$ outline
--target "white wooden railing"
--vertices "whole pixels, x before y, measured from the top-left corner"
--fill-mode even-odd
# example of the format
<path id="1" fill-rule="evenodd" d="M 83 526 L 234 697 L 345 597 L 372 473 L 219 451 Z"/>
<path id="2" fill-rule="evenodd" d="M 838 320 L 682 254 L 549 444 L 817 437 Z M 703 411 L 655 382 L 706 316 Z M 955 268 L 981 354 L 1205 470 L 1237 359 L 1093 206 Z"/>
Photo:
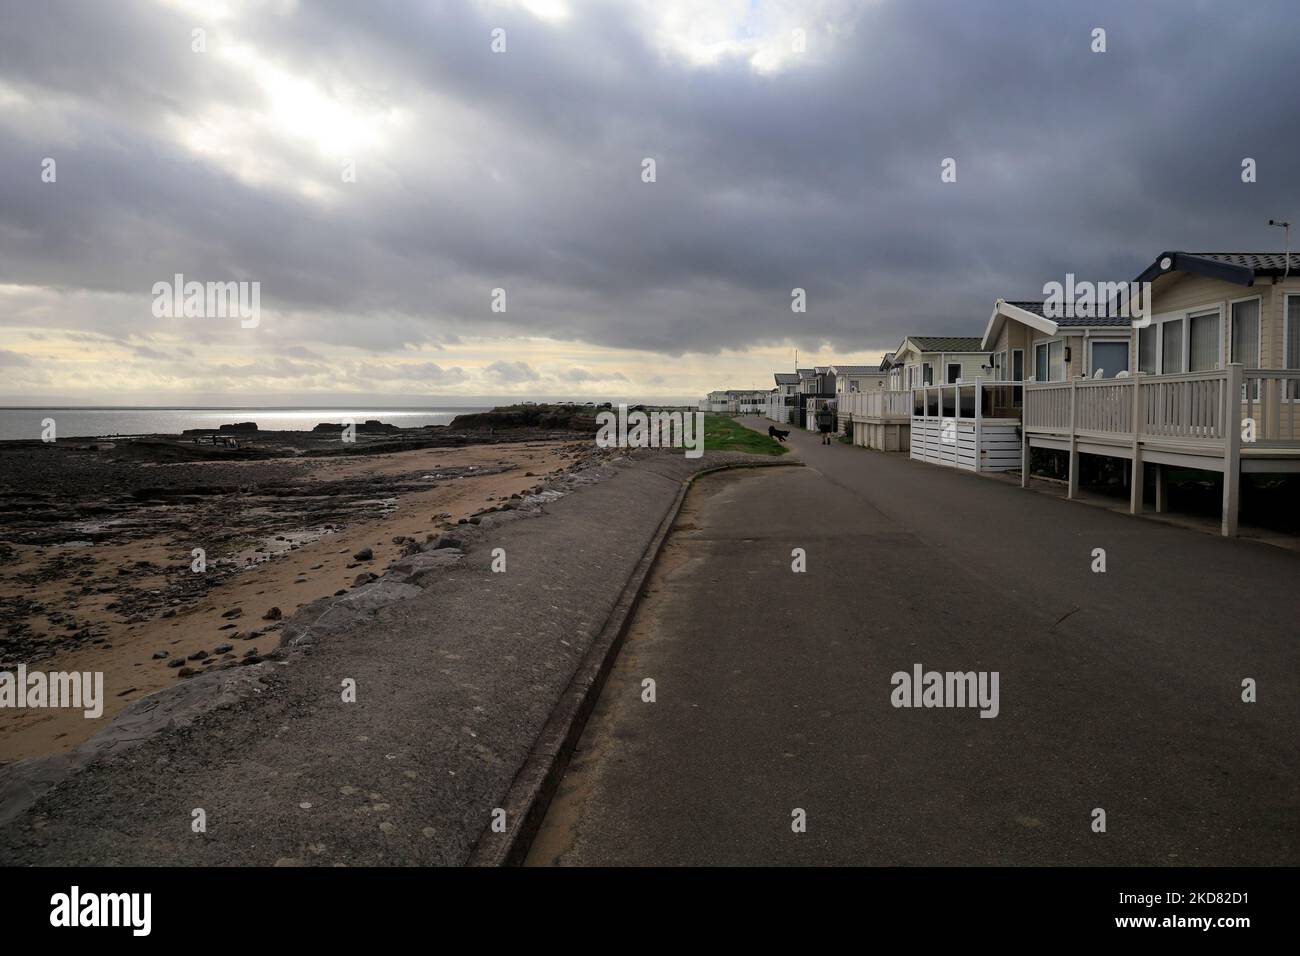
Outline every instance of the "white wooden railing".
<path id="1" fill-rule="evenodd" d="M 837 395 L 837 412 L 841 417 L 852 416 L 877 419 L 896 418 L 905 419 L 912 414 L 912 392 L 905 390 L 878 390 L 855 393 L 841 393 Z"/>
<path id="2" fill-rule="evenodd" d="M 1222 534 L 1229 537 L 1237 533 L 1242 457 L 1289 459 L 1300 446 L 1300 369 L 1247 369 L 1235 362 L 1225 369 L 1170 375 L 1137 375 L 1124 379 L 1027 383 L 1024 391 L 1022 487 L 1028 483 L 1029 449 L 1037 435 L 1069 451 L 1068 497 L 1078 494 L 1080 440 L 1128 446 L 1130 511 L 1138 514 L 1143 508 L 1143 457 L 1152 449 L 1223 472 Z M 1157 476 L 1157 502 L 1160 498 L 1162 471 Z"/>
<path id="3" fill-rule="evenodd" d="M 911 393 L 910 454 L 913 459 L 977 472 L 1012 470 L 1021 466 L 1021 441 L 1019 432 L 1022 383 L 978 380 L 974 382 L 916 387 Z"/>
<path id="4" fill-rule="evenodd" d="M 1254 433 L 1246 444 L 1264 447 L 1300 445 L 1300 370 L 1248 369 L 1236 364 L 1226 369 L 1169 375 L 1138 375 L 1123 379 L 1085 380 L 1025 384 L 1023 424 L 1027 432 L 1164 441 L 1191 445 L 1222 446 L 1226 438 L 1225 419 L 1233 431 L 1246 430 L 1249 419 Z M 1227 397 L 1236 394 L 1237 403 Z"/>
<path id="5" fill-rule="evenodd" d="M 1254 423 L 1255 431 L 1253 445 L 1260 447 L 1300 447 L 1300 370 L 1246 370 L 1243 392 L 1243 420 L 1248 419 Z"/>

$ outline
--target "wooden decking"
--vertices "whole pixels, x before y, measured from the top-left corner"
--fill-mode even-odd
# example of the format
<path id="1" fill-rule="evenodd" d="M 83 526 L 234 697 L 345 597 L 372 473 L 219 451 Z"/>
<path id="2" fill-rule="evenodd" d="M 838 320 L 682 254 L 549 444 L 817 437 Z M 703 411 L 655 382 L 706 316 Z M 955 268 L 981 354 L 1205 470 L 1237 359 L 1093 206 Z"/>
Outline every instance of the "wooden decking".
<path id="1" fill-rule="evenodd" d="M 1223 535 L 1236 534 L 1241 473 L 1300 471 L 1300 370 L 1247 369 L 1236 363 L 1226 369 L 1171 375 L 1137 375 L 1124 379 L 1086 380 L 1024 384 L 1022 484 L 1028 481 L 1028 457 L 1030 447 L 1060 450 L 1069 453 L 1069 495 L 1078 494 L 1078 454 L 1091 454 L 1122 458 L 1131 462 L 1130 512 L 1142 511 L 1143 463 L 1212 470 L 1224 473 Z"/>
<path id="2" fill-rule="evenodd" d="M 909 448 L 912 398 L 910 391 L 876 389 L 868 392 L 841 394 L 837 396 L 839 419 L 851 433 L 854 444 L 883 451 L 904 452 Z"/>

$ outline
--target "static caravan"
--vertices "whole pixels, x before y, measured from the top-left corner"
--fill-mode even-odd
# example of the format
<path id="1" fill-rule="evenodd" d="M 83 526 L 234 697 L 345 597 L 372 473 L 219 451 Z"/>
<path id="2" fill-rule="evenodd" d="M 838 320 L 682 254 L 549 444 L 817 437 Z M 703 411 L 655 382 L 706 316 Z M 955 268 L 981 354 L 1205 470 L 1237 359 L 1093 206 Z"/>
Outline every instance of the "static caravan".
<path id="1" fill-rule="evenodd" d="M 853 410 L 862 403 L 854 401 L 856 397 L 885 391 L 888 375 L 877 366 L 832 365 L 830 369 L 834 381 L 837 416 L 837 434 L 853 434 Z"/>
<path id="2" fill-rule="evenodd" d="M 977 336 L 907 336 L 894 351 L 892 364 L 899 372 L 896 381 L 901 389 L 912 389 L 921 386 L 975 381 L 979 377 L 991 377 L 988 372 L 989 352 L 982 347 L 982 339 Z"/>
<path id="3" fill-rule="evenodd" d="M 780 424 L 788 424 L 795 420 L 799 412 L 800 402 L 799 389 L 801 376 L 797 373 L 774 373 L 775 386 L 769 394 L 766 418 Z"/>
<path id="4" fill-rule="evenodd" d="M 1127 346 L 1128 370 L 1114 377 L 1058 377 L 1053 352 L 1047 352 L 1047 375 L 1024 385 L 1024 482 L 1031 448 L 1052 448 L 1069 454 L 1069 495 L 1078 494 L 1078 455 L 1091 454 L 1124 459 L 1129 476 L 1130 512 L 1144 510 L 1146 470 L 1154 471 L 1155 510 L 1165 510 L 1167 467 L 1212 470 L 1223 474 L 1222 534 L 1236 534 L 1241 474 L 1300 472 L 1300 253 L 1163 253 L 1136 278 L 1136 283 L 1150 283 L 1150 295 Z M 1092 360 L 1086 352 L 1072 357 L 1104 366 L 1115 359 Z"/>

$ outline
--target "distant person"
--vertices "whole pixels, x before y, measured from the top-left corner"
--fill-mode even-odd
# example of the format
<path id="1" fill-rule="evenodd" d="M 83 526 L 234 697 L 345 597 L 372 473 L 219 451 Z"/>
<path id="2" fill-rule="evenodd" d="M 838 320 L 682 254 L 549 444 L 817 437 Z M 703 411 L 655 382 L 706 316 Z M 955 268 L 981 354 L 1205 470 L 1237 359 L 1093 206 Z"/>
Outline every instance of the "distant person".
<path id="1" fill-rule="evenodd" d="M 830 444 L 834 420 L 834 416 L 829 406 L 824 406 L 817 412 L 817 423 L 822 436 L 822 444 Z"/>

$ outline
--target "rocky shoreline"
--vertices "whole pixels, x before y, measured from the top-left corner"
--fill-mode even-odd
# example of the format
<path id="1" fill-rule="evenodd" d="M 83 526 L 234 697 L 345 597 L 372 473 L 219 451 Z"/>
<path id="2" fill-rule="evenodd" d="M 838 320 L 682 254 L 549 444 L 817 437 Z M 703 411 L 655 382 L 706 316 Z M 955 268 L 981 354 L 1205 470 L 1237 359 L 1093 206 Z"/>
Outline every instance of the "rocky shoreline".
<path id="1" fill-rule="evenodd" d="M 278 631 L 300 606 L 363 588 L 395 561 L 413 558 L 456 527 L 526 505 L 531 496 L 546 494 L 541 482 L 599 454 L 591 440 L 579 434 L 526 428 L 485 431 L 423 428 L 359 431 L 356 444 L 345 449 L 331 432 L 259 433 L 238 449 L 198 445 L 173 436 L 153 436 L 121 442 L 0 443 L 0 671 L 24 664 L 49 669 L 103 670 L 108 676 L 111 715 L 169 682 L 259 662 L 278 640 Z M 76 746 L 96 730 L 59 715 L 0 712 L 0 763 Z"/>

